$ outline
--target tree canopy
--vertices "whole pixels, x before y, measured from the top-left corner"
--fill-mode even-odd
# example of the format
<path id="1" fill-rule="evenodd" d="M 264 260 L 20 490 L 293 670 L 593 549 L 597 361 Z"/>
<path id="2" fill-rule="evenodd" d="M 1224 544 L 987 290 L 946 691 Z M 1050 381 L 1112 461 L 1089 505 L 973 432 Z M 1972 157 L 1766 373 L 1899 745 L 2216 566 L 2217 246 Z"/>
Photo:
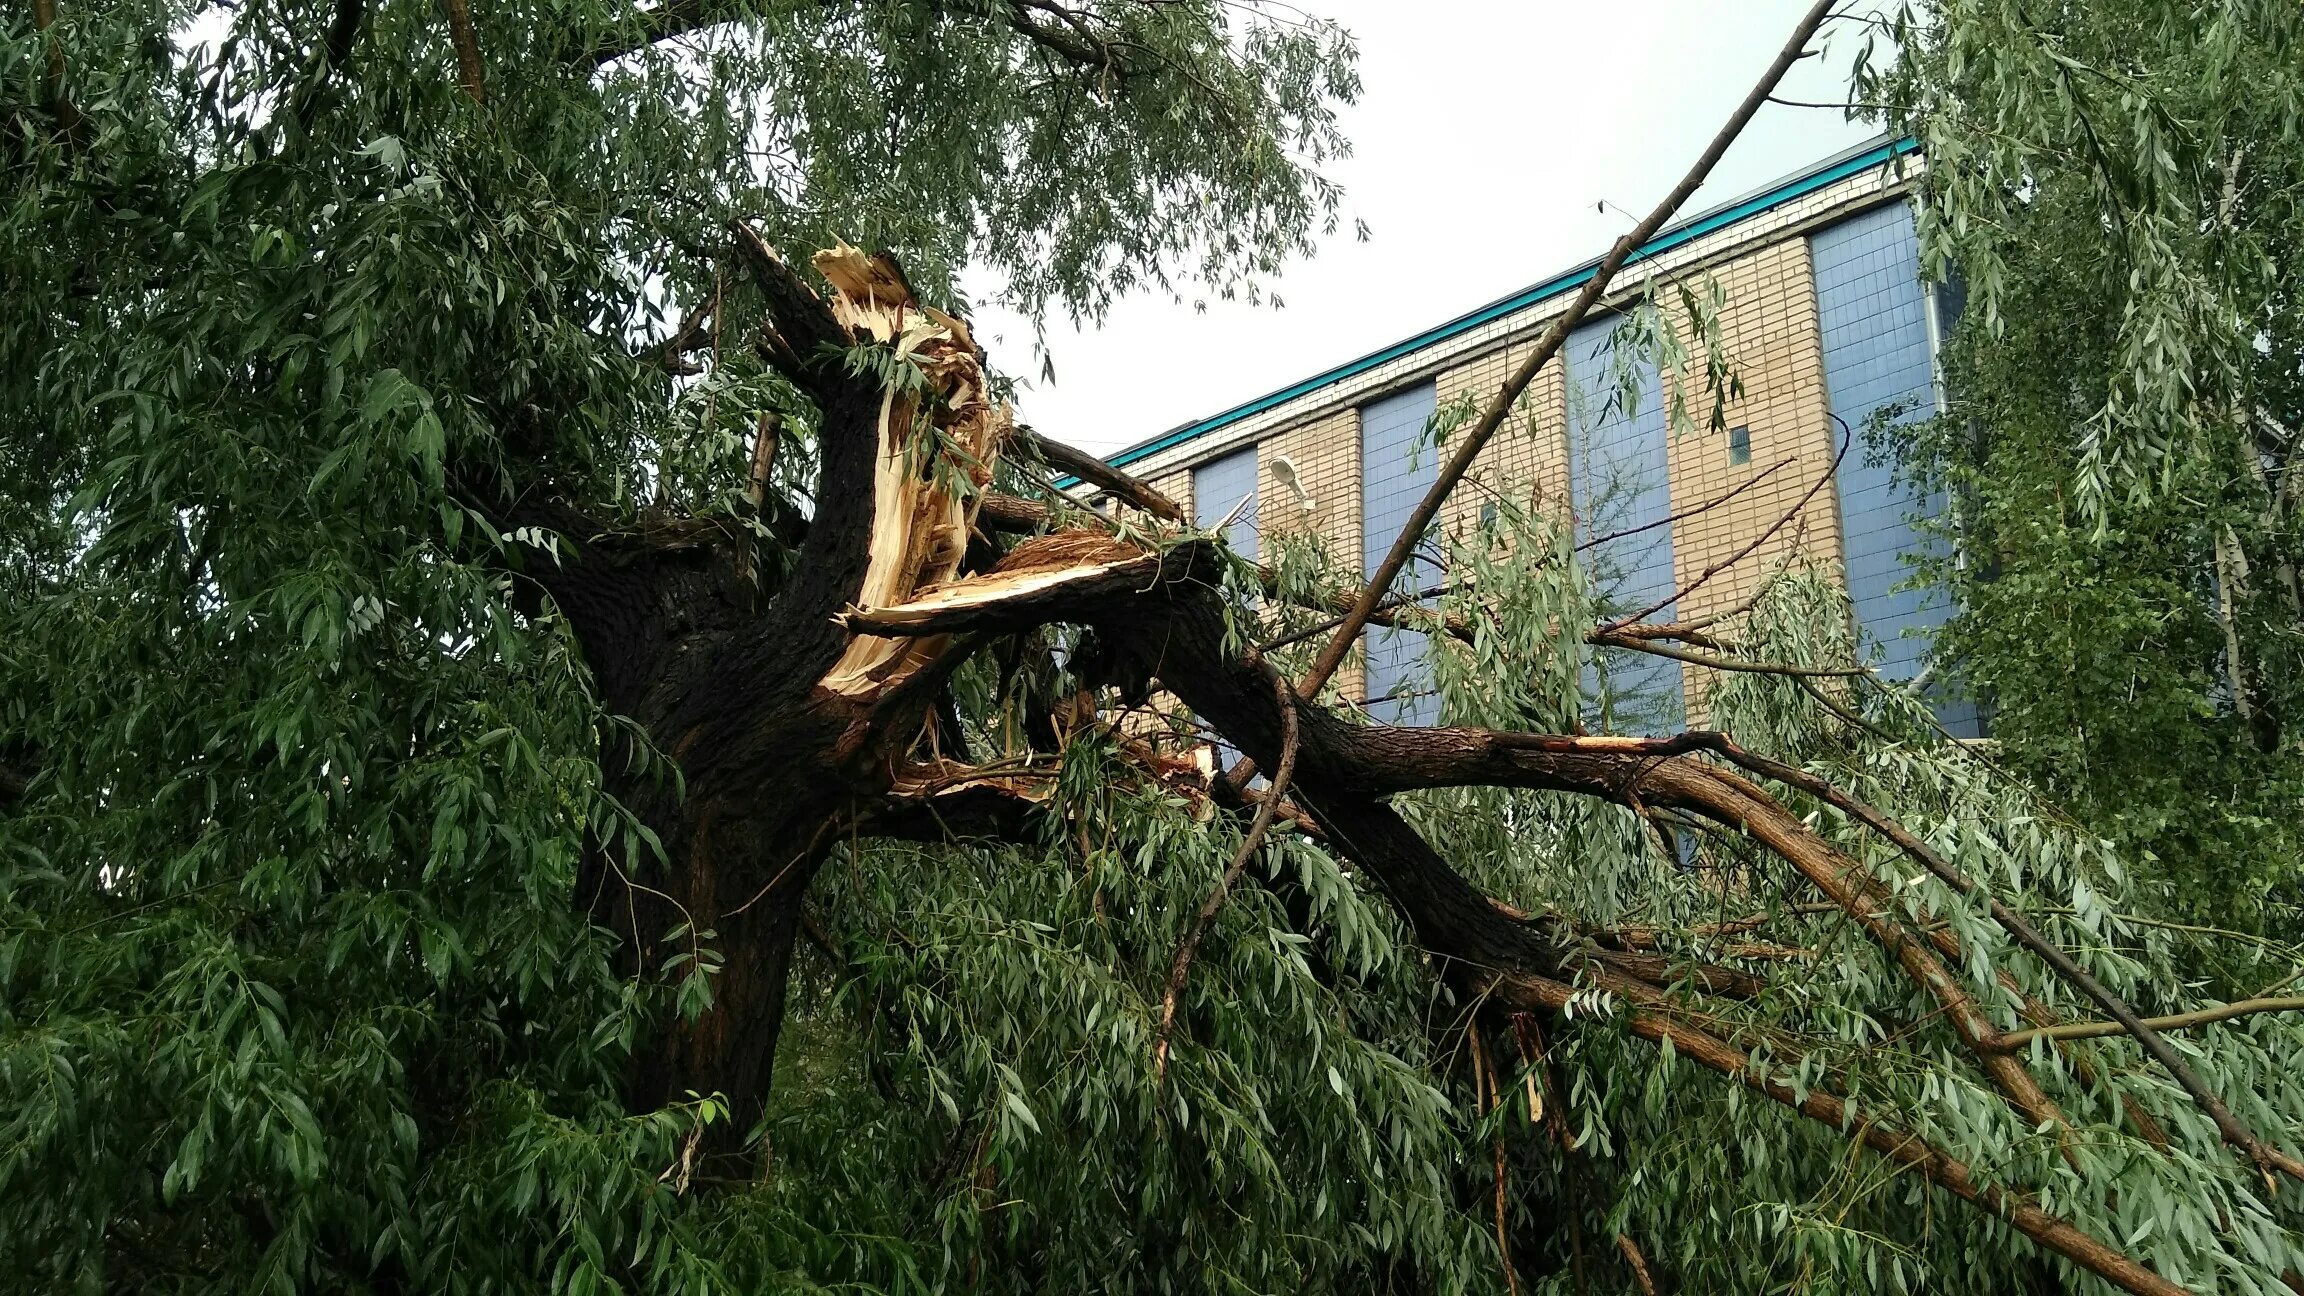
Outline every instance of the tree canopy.
<path id="1" fill-rule="evenodd" d="M 1926 145 L 1925 238 L 1940 269 L 1958 268 L 1972 302 L 1949 350 L 1951 414 L 1912 436 L 1905 457 L 1951 498 L 1949 561 L 1931 575 L 1951 588 L 1960 613 L 1939 646 L 1946 666 L 1992 703 L 1997 734 L 2023 772 L 2141 860 L 2193 918 L 2294 937 L 2303 896 L 2296 831 L 2304 774 L 2297 743 L 2299 594 L 2296 447 L 2304 419 L 2304 159 L 2297 142 L 2304 125 L 2304 17 L 2291 5 L 2217 4 L 2191 8 L 2102 1 L 2045 8 L 1955 4 L 1904 35 L 1908 54 L 1861 88 Z"/>
<path id="2" fill-rule="evenodd" d="M 1392 607 L 1310 542 L 1247 563 L 1143 484 L 1012 423 L 953 284 L 977 265 L 1025 310 L 1087 313 L 1140 283 L 1248 291 L 1333 219 L 1334 109 L 1356 93 L 1349 40 L 1288 6 L 1173 0 L 609 4 L 475 9 L 466 0 L 95 6 L 41 0 L 0 27 L 0 1203 L 0 1276 L 21 1290 L 604 1292 L 1046 1290 L 2282 1290 L 2304 1266 L 2304 1025 L 2280 1006 L 2301 961 L 2273 938 L 2180 921 L 2136 835 L 1937 732 L 1917 699 L 1865 677 L 1830 574 L 1788 563 L 1745 614 L 1717 626 L 1625 625 L 1540 499 L 1507 499 L 1445 545 L 1451 579 L 1433 607 Z M 1959 115 L 2065 84 L 2062 39 L 1946 2 L 1896 75 L 1939 171 L 1961 174 Z M 1380 726 L 1324 688 L 1340 612 L 1428 630 L 1441 727 Z M 1727 663 L 1708 732 L 1618 735 L 1601 646 Z M 2064 443 L 2081 526 L 2184 499 L 2173 434 Z M 1935 191 L 1942 224 L 2056 208 L 2058 190 L 2026 176 Z M 2013 337 L 2050 268 L 1957 252 Z M 1704 321 L 1660 285 L 1637 314 L 1696 384 Z M 1971 88 L 1967 40 L 2029 40 L 2056 56 Z M 1511 393 L 1428 428 L 1438 450 L 1516 426 Z M 2077 388 L 2155 383 L 2115 330 Z M 2234 389 L 2203 383 L 2169 417 L 2211 429 Z M 2229 353 L 2270 390 L 2284 333 Z M 1122 501 L 1090 513 L 1051 483 L 1069 473 Z M 1818 4 L 1747 106 L 1756 107 L 1828 11 Z"/>

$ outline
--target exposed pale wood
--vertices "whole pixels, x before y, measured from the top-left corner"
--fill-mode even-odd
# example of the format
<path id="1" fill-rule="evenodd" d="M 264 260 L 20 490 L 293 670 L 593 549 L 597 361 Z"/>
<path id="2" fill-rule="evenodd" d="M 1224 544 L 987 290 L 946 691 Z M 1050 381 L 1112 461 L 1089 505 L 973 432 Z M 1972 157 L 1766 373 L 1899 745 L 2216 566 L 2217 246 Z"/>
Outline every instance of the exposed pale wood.
<path id="1" fill-rule="evenodd" d="M 882 396 L 873 487 L 874 503 L 867 570 L 855 602 L 862 607 L 895 607 L 909 602 L 922 590 L 954 579 L 966 546 L 975 501 L 989 484 L 998 448 L 1011 429 L 1009 410 L 989 396 L 979 352 L 964 322 L 916 301 L 900 269 L 890 260 L 842 243 L 813 257 L 813 264 L 833 288 L 833 318 L 859 339 L 887 346 L 925 375 L 928 399 L 894 384 Z M 858 632 L 819 683 L 837 696 L 871 696 L 936 657 L 940 644 Z M 922 457 L 946 452 L 915 425 L 925 406 L 938 434 L 954 447 L 944 464 L 928 465 Z"/>
<path id="2" fill-rule="evenodd" d="M 1076 530 L 1035 537 L 1017 546 L 988 573 L 924 587 L 910 600 L 893 605 L 852 607 L 843 614 L 843 623 L 856 632 L 889 637 L 918 637 L 969 631 L 1012 629 L 1092 615 L 1102 601 L 1144 593 L 1163 581 L 1186 578 L 1197 569 L 1213 578 L 1219 564 L 1208 542 L 1191 541 L 1154 553 L 1098 531 Z"/>
<path id="3" fill-rule="evenodd" d="M 923 589 L 915 600 L 887 607 L 860 607 L 843 614 L 844 625 L 857 633 L 896 637 L 945 634 L 965 630 L 997 628 L 1010 624 L 1037 624 L 1049 619 L 1041 610 L 1057 608 L 1072 600 L 1068 596 L 1103 592 L 1157 578 L 1161 564 L 1157 555 L 1140 555 L 1115 562 L 1045 570 L 1001 571 Z"/>

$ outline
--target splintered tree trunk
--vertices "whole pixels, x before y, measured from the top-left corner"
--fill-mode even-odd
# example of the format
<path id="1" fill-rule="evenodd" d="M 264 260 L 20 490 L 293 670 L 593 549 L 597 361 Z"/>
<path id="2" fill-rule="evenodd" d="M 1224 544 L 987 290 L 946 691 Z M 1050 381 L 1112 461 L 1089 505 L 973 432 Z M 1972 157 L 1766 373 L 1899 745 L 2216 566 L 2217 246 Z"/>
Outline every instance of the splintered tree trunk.
<path id="1" fill-rule="evenodd" d="M 679 770 L 682 792 L 627 750 L 604 752 L 615 790 L 661 837 L 662 860 L 623 858 L 604 840 L 592 852 L 584 893 L 599 924 L 621 935 L 628 972 L 649 979 L 688 975 L 691 960 L 717 960 L 709 1004 L 636 1049 L 628 1099 L 641 1111 L 693 1094 L 724 1096 L 732 1118 L 711 1132 L 709 1151 L 736 1154 L 766 1108 L 802 899 L 828 848 L 853 836 L 933 836 L 969 820 L 1013 829 L 1048 793 L 1050 770 L 975 770 L 937 751 L 932 717 L 958 663 L 983 643 L 1063 621 L 1094 638 L 1067 665 L 1082 686 L 1161 684 L 1264 768 L 1279 771 L 1263 805 L 1267 822 L 1293 772 L 1288 816 L 1352 859 L 1383 893 L 1467 1004 L 1491 1002 L 1560 1021 L 1579 981 L 1617 997 L 1633 1034 L 1672 1046 L 1731 1081 L 1837 1129 L 1890 1162 L 2002 1218 L 2040 1245 L 2130 1291 L 2172 1296 L 2176 1287 L 2012 1189 L 1979 1183 L 1967 1165 L 1914 1135 L 1864 1117 L 1848 1127 L 1840 1097 L 1784 1083 L 1731 1042 L 1708 1034 L 1683 995 L 1749 995 L 1748 975 L 1605 949 L 1563 917 L 1522 914 L 1497 903 L 1452 868 L 1385 799 L 1415 789 L 1479 784 L 1540 789 L 1696 816 L 1781 858 L 1929 995 L 1981 1074 L 2029 1125 L 2062 1129 L 2068 1122 L 1954 970 L 1967 962 L 1959 937 L 1910 922 L 1875 874 L 1792 813 L 1748 774 L 1802 789 L 1853 815 L 1964 895 L 1976 886 L 1899 826 L 1802 771 L 1752 755 L 1715 732 L 1648 738 L 1372 727 L 1349 722 L 1228 635 L 1216 542 L 1183 534 L 1158 544 L 1096 528 L 1036 534 L 964 571 L 972 529 L 1043 530 L 1047 507 L 1010 499 L 980 514 L 994 467 L 1014 429 L 986 392 L 981 359 L 964 324 L 917 302 L 892 263 L 843 246 L 814 259 L 834 295 L 822 300 L 741 225 L 734 244 L 770 301 L 763 352 L 817 403 L 822 473 L 791 581 L 763 598 L 740 546 L 668 545 L 616 535 L 560 504 L 508 509 L 518 523 L 549 526 L 574 544 L 572 559 L 537 563 L 536 576 L 576 627 L 608 711 L 632 718 Z M 2304 1179 L 2304 1166 L 2255 1139 L 2133 1013 L 1995 900 L 1992 918 L 2088 993 L 2191 1093 L 2227 1139 L 2266 1169 Z M 1211 802 L 1260 794 L 1118 735 L 1140 774 Z M 1083 459 L 1075 470 L 1174 519 L 1182 513 L 1108 467 Z"/>
<path id="2" fill-rule="evenodd" d="M 583 534 L 582 518 L 545 509 L 540 516 L 576 545 L 577 558 L 537 573 L 577 630 L 609 711 L 633 718 L 678 769 L 683 795 L 663 770 L 623 749 L 603 753 L 614 790 L 661 838 L 663 859 L 627 858 L 606 841 L 595 846 L 583 887 L 598 923 L 622 935 L 628 973 L 685 976 L 693 959 L 719 960 L 708 1008 L 640 1049 L 630 1077 L 629 1101 L 640 1111 L 693 1094 L 726 1096 L 733 1116 L 717 1138 L 729 1151 L 765 1109 L 802 898 L 826 851 L 847 833 L 870 832 L 890 810 L 955 653 L 946 636 L 878 637 L 848 632 L 836 615 L 856 601 L 899 605 L 957 574 L 978 500 L 1009 427 L 1006 410 L 989 401 L 978 350 L 962 322 L 916 302 L 892 264 L 844 246 L 814 258 L 836 294 L 822 303 L 771 253 L 740 227 L 737 244 L 776 302 L 769 350 L 820 405 L 824 451 L 819 500 L 790 585 L 763 601 L 735 555 L 716 549 L 629 552 L 614 536 Z M 887 386 L 846 371 L 839 353 L 854 345 L 873 344 L 919 371 L 922 382 Z"/>

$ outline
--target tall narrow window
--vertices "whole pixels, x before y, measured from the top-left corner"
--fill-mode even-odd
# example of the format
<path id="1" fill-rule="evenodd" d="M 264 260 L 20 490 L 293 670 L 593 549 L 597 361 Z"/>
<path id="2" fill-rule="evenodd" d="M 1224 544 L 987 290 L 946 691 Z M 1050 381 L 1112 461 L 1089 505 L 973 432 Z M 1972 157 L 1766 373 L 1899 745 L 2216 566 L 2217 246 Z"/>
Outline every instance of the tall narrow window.
<path id="1" fill-rule="evenodd" d="M 1675 573 L 1668 473 L 1667 418 L 1656 367 L 1640 361 L 1628 391 L 1613 348 L 1614 318 L 1581 325 L 1566 345 L 1571 495 L 1579 544 L 1591 543 L 1581 556 L 1601 601 L 1602 614 L 1613 617 L 1638 614 L 1655 621 L 1674 620 Z M 1617 731 L 1663 732 L 1678 728 L 1683 721 L 1682 674 L 1677 661 L 1609 648 L 1597 652 L 1586 678 L 1587 694 L 1606 696 L 1609 706 L 1594 718 Z"/>
<path id="2" fill-rule="evenodd" d="M 1936 414 L 1931 330 L 1911 209 L 1899 201 L 1824 228 L 1810 238 L 1826 384 L 1832 411 L 1862 440 L 1867 422 L 1883 412 L 1895 424 L 1916 421 Z M 1841 460 L 1837 479 L 1848 587 L 1858 623 L 1885 679 L 1907 681 L 1921 671 L 1930 635 L 1951 613 L 1940 589 L 1910 587 L 1911 561 L 1941 554 L 1941 541 L 1916 527 L 1915 518 L 1938 513 L 1943 500 L 1920 495 L 1896 477 L 1896 465 L 1857 443 Z M 1973 736 L 1980 732 L 1980 717 L 1967 703 L 1943 703 L 1937 707 L 1940 720 L 1954 733 Z"/>
<path id="3" fill-rule="evenodd" d="M 1426 440 L 1427 427 L 1436 407 L 1436 385 L 1427 382 L 1361 408 L 1363 571 L 1371 574 L 1383 561 L 1415 507 L 1437 478 L 1437 451 Z M 1365 637 L 1369 712 L 1381 722 L 1406 725 L 1432 722 L 1439 710 L 1425 662 L 1425 635 L 1412 631 L 1374 626 Z M 1394 596 L 1410 595 L 1429 586 L 1442 570 L 1435 556 L 1421 549 L 1392 585 Z"/>
<path id="4" fill-rule="evenodd" d="M 1257 451 L 1254 445 L 1198 466 L 1193 469 L 1193 500 L 1195 524 L 1204 531 L 1222 527 L 1225 541 L 1238 556 L 1253 561 L 1260 557 L 1260 546 Z M 1243 753 L 1220 740 L 1216 744 L 1219 763 L 1228 769 Z"/>
<path id="5" fill-rule="evenodd" d="M 1732 466 L 1748 465 L 1751 460 L 1751 448 L 1750 431 L 1748 425 L 1738 425 L 1730 428 L 1728 442 L 1728 459 Z"/>
<path id="6" fill-rule="evenodd" d="M 1226 541 L 1237 554 L 1252 561 L 1260 557 L 1256 450 L 1253 446 L 1201 465 L 1192 470 L 1195 523 L 1204 530 L 1223 526 Z"/>

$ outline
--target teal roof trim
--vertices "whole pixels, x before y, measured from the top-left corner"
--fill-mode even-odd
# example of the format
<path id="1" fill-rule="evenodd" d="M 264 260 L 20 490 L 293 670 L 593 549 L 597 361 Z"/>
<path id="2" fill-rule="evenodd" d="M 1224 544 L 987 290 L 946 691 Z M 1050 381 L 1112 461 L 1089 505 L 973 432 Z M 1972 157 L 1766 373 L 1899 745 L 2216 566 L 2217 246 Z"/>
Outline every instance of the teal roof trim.
<path id="1" fill-rule="evenodd" d="M 1591 262 L 1396 343 L 1210 417 L 1184 425 L 1116 453 L 1107 462 L 1121 467 L 1216 431 L 1237 422 L 1571 290 L 1591 280 L 1601 260 Z M 1806 195 L 1845 178 L 1917 150 L 1917 140 L 1901 138 L 1861 149 L 1660 233 L 1632 253 L 1626 265 L 1652 257 Z"/>

